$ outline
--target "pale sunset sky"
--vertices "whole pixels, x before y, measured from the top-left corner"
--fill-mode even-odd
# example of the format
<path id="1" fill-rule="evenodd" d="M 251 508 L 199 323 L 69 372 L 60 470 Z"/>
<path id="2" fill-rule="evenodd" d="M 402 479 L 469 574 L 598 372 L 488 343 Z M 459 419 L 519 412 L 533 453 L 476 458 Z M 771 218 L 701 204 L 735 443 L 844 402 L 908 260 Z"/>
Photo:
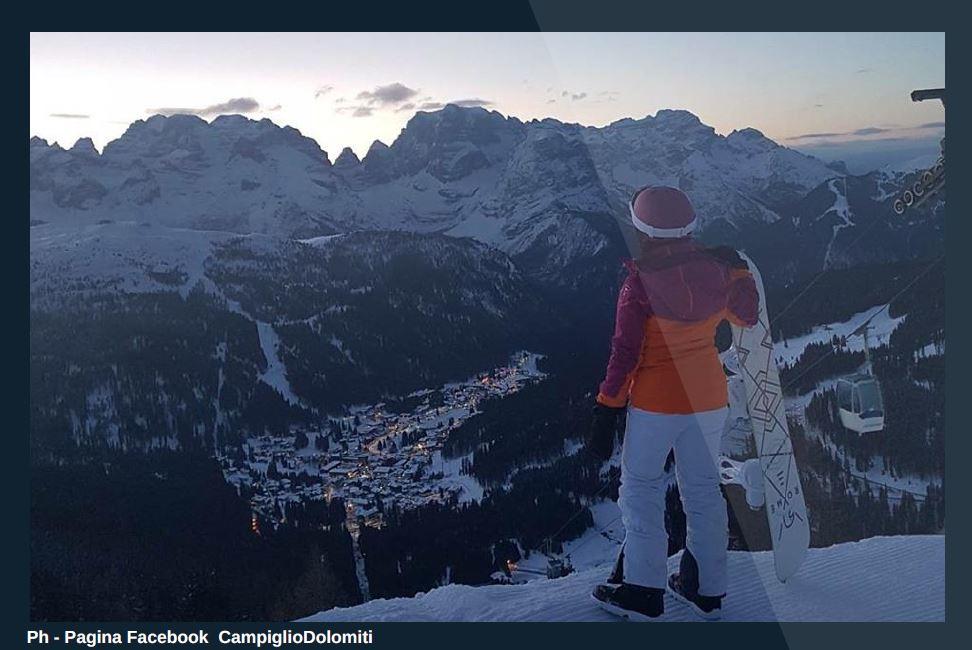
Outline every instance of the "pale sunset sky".
<path id="1" fill-rule="evenodd" d="M 914 147 L 934 150 L 944 133 L 944 111 L 938 102 L 911 103 L 910 90 L 945 85 L 945 38 L 943 33 L 759 33 L 755 34 L 681 33 L 358 33 L 317 34 L 229 33 L 63 33 L 30 35 L 30 133 L 69 147 L 80 137 L 91 137 L 98 148 L 121 135 L 130 123 L 155 113 L 193 112 L 209 120 L 221 113 L 238 113 L 294 127 L 317 141 L 333 160 L 346 145 L 362 156 L 376 138 L 390 145 L 415 110 L 433 110 L 448 102 L 478 105 L 525 120 L 547 117 L 599 127 L 625 117 L 640 118 L 666 108 L 688 109 L 722 134 L 751 125 L 783 144 L 832 159 Z"/>

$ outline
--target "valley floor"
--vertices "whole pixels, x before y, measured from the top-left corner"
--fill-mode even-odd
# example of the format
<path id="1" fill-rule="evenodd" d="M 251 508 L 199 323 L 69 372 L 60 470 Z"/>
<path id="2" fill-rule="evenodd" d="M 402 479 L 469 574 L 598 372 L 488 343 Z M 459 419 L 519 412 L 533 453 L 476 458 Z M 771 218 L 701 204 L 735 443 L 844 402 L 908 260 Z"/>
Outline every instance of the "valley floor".
<path id="1" fill-rule="evenodd" d="M 875 538 L 811 550 L 802 568 L 785 585 L 776 581 L 771 552 L 729 552 L 730 588 L 724 607 L 724 621 L 945 621 L 945 536 L 903 536 Z M 597 608 L 588 595 L 594 585 L 605 578 L 611 567 L 606 564 L 554 580 L 540 579 L 525 584 L 480 586 L 449 585 L 412 598 L 374 600 L 360 606 L 328 610 L 302 620 L 310 622 L 365 621 L 610 621 L 619 620 Z M 685 606 L 667 597 L 664 621 L 698 621 Z M 671 570 L 677 566 L 679 554 L 668 559 Z"/>

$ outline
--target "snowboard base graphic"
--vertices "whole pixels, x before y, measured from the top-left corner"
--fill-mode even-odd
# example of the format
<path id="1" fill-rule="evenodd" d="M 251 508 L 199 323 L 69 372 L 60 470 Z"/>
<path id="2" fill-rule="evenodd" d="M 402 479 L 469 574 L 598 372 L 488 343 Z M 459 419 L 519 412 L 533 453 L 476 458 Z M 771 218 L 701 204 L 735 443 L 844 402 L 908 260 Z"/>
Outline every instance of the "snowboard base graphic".
<path id="1" fill-rule="evenodd" d="M 807 552 L 810 535 L 806 505 L 789 434 L 779 374 L 773 355 L 773 347 L 762 279 L 756 266 L 747 256 L 740 252 L 755 280 L 759 295 L 759 321 L 751 328 L 732 326 L 733 344 L 736 350 L 744 383 L 747 404 L 764 484 L 766 510 L 774 553 L 775 571 L 780 581 L 784 582 L 797 571 Z"/>

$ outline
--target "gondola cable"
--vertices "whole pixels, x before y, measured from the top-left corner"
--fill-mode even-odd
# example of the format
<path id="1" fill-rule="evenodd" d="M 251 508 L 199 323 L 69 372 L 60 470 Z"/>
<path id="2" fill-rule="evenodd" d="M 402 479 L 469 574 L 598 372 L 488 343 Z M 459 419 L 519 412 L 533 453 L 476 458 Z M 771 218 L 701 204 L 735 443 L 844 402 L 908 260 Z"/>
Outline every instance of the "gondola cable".
<path id="1" fill-rule="evenodd" d="M 885 304 L 865 321 L 851 336 L 855 335 L 856 331 L 860 330 L 870 323 L 874 318 L 887 309 L 894 302 L 909 290 L 935 266 L 945 258 L 944 252 L 918 274 L 900 291 L 896 294 Z M 826 353 L 796 377 L 783 386 L 783 391 L 789 389 L 818 365 L 835 353 L 837 348 L 832 346 L 831 350 Z"/>

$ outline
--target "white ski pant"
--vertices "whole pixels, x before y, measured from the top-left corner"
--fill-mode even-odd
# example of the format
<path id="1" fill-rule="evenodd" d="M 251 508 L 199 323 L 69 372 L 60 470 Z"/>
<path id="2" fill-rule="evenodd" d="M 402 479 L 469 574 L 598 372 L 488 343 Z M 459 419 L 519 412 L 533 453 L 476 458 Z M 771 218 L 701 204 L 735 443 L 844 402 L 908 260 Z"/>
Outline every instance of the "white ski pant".
<path id="1" fill-rule="evenodd" d="M 622 452 L 621 479 L 619 505 L 626 533 L 624 545 L 624 582 L 647 587 L 664 588 L 667 582 L 667 559 L 668 539 L 664 523 L 666 483 L 664 468 L 669 451 L 674 448 L 676 476 L 687 523 L 687 546 L 696 559 L 699 569 L 699 591 L 700 595 L 721 596 L 726 592 L 727 578 L 726 572 L 728 532 L 727 506 L 720 489 L 720 478 L 717 466 L 721 437 L 727 415 L 726 408 L 686 415 L 653 413 L 629 406 Z"/>

